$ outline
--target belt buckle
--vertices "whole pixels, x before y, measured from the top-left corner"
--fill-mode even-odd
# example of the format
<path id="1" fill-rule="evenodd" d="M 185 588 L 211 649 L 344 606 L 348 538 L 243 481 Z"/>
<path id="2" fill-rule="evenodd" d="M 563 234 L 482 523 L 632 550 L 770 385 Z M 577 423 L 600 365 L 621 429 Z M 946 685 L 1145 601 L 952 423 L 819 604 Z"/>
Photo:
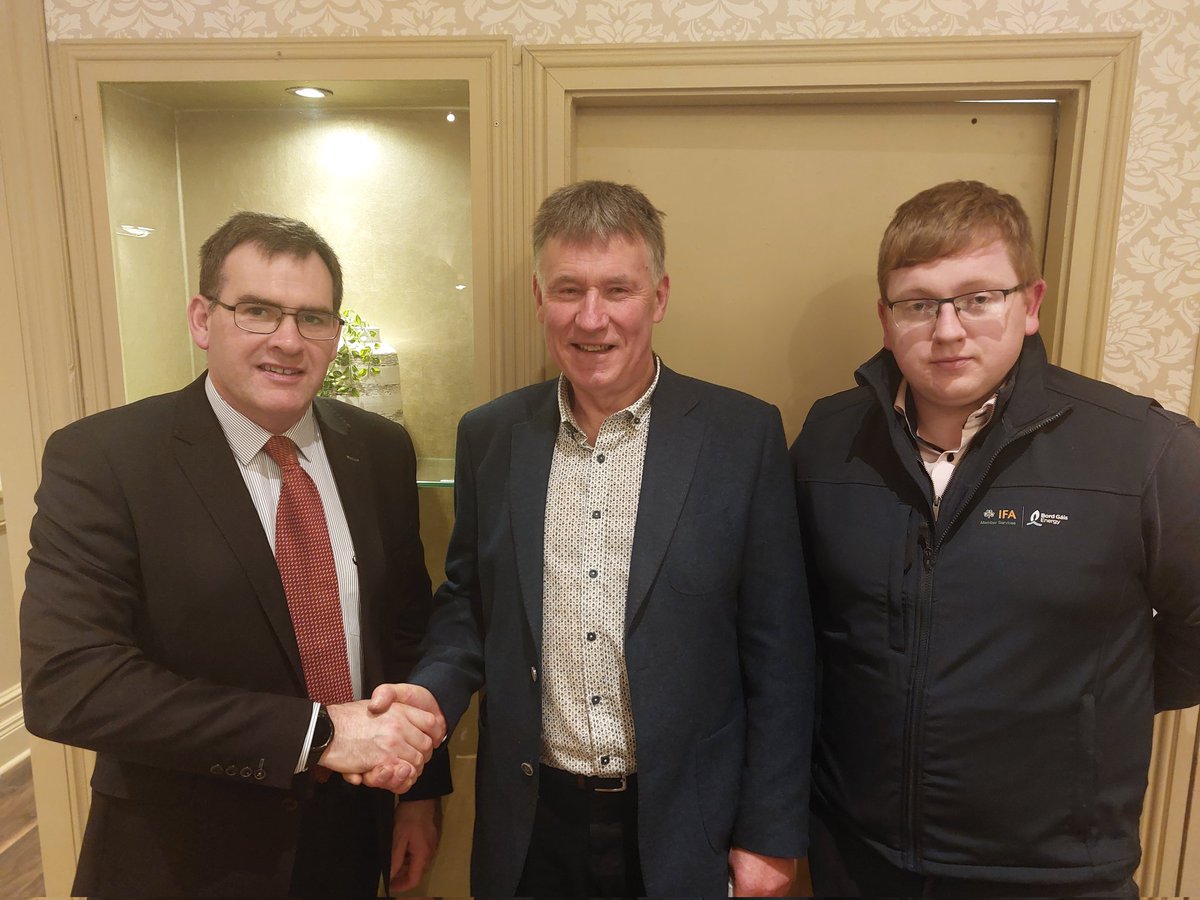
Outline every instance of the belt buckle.
<path id="1" fill-rule="evenodd" d="M 607 787 L 597 787 L 593 789 L 595 792 L 608 793 L 615 793 L 627 791 L 627 774 L 622 774 L 619 778 L 619 786 L 609 788 Z"/>

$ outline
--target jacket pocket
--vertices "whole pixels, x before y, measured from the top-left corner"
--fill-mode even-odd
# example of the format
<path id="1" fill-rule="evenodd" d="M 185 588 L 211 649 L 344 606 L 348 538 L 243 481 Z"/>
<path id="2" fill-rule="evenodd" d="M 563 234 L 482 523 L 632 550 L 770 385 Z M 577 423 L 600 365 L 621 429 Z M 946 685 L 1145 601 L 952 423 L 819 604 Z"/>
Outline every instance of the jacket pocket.
<path id="1" fill-rule="evenodd" d="M 680 517 L 667 552 L 669 581 L 673 589 L 681 594 L 699 595 L 728 590 L 735 584 L 739 574 L 740 547 L 734 539 L 727 508 Z"/>
<path id="2" fill-rule="evenodd" d="M 1098 765 L 1096 743 L 1096 703 L 1094 694 L 1085 694 L 1081 697 L 1078 716 L 1079 756 L 1077 813 L 1079 833 L 1090 841 L 1094 836 L 1096 823 L 1095 806 L 1098 782 Z"/>
<path id="3" fill-rule="evenodd" d="M 702 824 L 710 845 L 715 852 L 726 853 L 730 845 L 733 826 L 736 817 L 742 766 L 745 752 L 745 718 L 739 717 L 698 742 L 693 753 L 693 764 Z"/>
<path id="4" fill-rule="evenodd" d="M 920 531 L 920 516 L 907 507 L 902 507 L 906 514 L 898 517 L 894 526 L 895 538 L 891 543 L 891 557 L 889 561 L 887 609 L 888 621 L 888 644 L 891 649 L 902 653 L 906 651 L 910 626 L 909 619 L 913 601 L 908 589 L 915 566 L 920 566 L 922 549 L 917 542 Z"/>
<path id="5" fill-rule="evenodd" d="M 98 756 L 90 783 L 93 790 L 110 797 L 158 806 L 180 805 L 191 800 L 195 791 L 197 781 L 205 776 L 148 767 L 106 756 Z"/>

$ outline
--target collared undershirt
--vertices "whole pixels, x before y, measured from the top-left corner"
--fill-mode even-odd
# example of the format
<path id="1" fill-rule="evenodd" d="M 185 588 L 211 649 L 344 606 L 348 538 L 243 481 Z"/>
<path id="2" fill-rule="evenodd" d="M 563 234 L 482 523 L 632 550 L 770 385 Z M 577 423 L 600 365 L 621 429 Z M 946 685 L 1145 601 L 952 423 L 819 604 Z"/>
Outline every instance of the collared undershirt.
<path id="1" fill-rule="evenodd" d="M 324 511 L 335 563 L 352 686 L 356 698 L 362 697 L 362 672 L 358 573 L 352 538 L 317 424 L 310 404 L 301 419 L 284 434 L 296 444 L 298 461 L 316 484 Z M 280 467 L 261 448 L 272 435 L 231 407 L 218 393 L 209 376 L 205 383 L 206 394 L 233 453 L 273 553 L 275 548 L 275 521 L 282 481 Z M 313 713 L 295 771 L 302 771 L 308 753 L 319 704 L 313 703 Z"/>
<path id="2" fill-rule="evenodd" d="M 594 445 L 589 444 L 570 408 L 569 383 L 560 375 L 558 387 L 560 426 L 553 454 L 544 521 L 543 660 L 541 762 L 556 768 L 587 775 L 614 776 L 636 772 L 636 741 L 624 652 L 625 617 L 630 565 L 653 395 L 662 365 L 655 356 L 655 376 L 650 386 L 634 404 L 604 419 Z"/>
<path id="3" fill-rule="evenodd" d="M 915 442 L 924 466 L 932 481 L 934 494 L 933 511 L 935 520 L 938 516 L 941 499 L 956 467 L 976 436 L 990 422 L 996 407 L 999 392 L 993 393 L 987 401 L 965 420 L 959 445 L 951 449 L 943 449 L 924 438 L 918 433 L 915 410 L 910 414 L 908 407 L 908 397 L 909 389 L 907 380 L 902 378 L 896 396 L 894 408 L 904 422 Z"/>

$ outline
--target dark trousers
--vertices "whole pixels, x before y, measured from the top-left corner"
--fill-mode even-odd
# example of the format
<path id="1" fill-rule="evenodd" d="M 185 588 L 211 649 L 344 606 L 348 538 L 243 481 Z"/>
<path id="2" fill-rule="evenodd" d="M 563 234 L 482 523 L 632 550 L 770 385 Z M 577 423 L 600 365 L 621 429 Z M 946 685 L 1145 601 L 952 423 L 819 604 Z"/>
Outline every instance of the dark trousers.
<path id="1" fill-rule="evenodd" d="M 1138 889 L 1132 878 L 1072 884 L 1034 884 L 988 881 L 924 875 L 908 871 L 892 865 L 875 851 L 829 817 L 813 811 L 810 816 L 810 838 L 809 863 L 814 895 L 818 897 L 900 897 L 985 899 L 991 898 L 1137 898 Z"/>
<path id="2" fill-rule="evenodd" d="M 597 790 L 590 786 L 602 780 L 589 778 L 588 784 L 581 784 L 578 776 L 542 765 L 533 832 L 522 875 L 516 892 L 518 896 L 635 897 L 645 895 L 638 850 L 636 776 L 630 776 L 625 790 L 617 792 Z"/>
<path id="3" fill-rule="evenodd" d="M 380 792 L 360 786 L 351 786 L 336 774 L 326 781 L 312 786 L 313 793 L 304 810 L 288 896 L 302 898 L 377 897 L 383 862 L 380 840 Z"/>

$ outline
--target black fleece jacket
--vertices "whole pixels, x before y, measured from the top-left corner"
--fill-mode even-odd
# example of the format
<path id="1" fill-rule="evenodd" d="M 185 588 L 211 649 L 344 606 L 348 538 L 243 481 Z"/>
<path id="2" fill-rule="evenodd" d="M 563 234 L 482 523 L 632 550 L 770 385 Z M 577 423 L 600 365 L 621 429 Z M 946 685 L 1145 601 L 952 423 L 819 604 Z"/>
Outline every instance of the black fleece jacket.
<path id="1" fill-rule="evenodd" d="M 890 353 L 883 350 L 856 372 L 859 387 L 815 403 L 792 452 L 821 668 L 814 759 L 814 802 L 897 866 L 932 875 L 1018 882 L 1068 883 L 1128 877 L 1139 863 L 1138 822 L 1145 792 L 1154 712 L 1200 703 L 1200 428 L 1152 401 L 1049 365 L 1039 337 L 1026 338 L 1011 393 L 963 457 L 933 518 L 930 481 L 893 402 L 901 376 Z"/>

